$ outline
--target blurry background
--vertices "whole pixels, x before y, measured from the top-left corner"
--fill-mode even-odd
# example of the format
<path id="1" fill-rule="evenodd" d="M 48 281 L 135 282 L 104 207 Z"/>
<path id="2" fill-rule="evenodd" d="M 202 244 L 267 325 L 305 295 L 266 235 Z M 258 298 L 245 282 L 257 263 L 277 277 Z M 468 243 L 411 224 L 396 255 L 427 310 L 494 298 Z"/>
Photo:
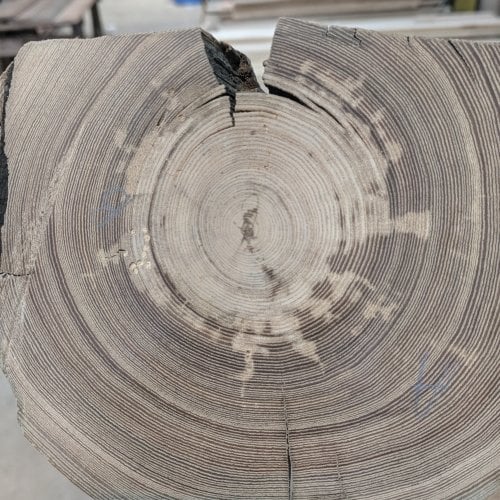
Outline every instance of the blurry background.
<path id="1" fill-rule="evenodd" d="M 258 74 L 263 73 L 262 62 L 268 56 L 275 25 L 280 16 L 298 17 L 327 24 L 345 25 L 414 35 L 485 39 L 500 39 L 500 0 L 140 0 L 0 0 L 0 61 L 4 67 L 26 41 L 63 36 L 87 36 L 133 32 L 146 32 L 200 26 L 213 33 L 216 38 L 226 41 L 250 57 Z"/>
<path id="2" fill-rule="evenodd" d="M 104 34 L 160 31 L 175 28 L 202 26 L 219 39 L 226 41 L 250 57 L 259 79 L 263 70 L 262 62 L 268 57 L 275 25 L 279 16 L 290 16 L 317 21 L 327 25 L 342 25 L 415 35 L 481 39 L 500 39 L 500 0 L 221 0 L 100 0 L 0 0 L 0 63 L 3 69 L 10 62 L 22 45 L 28 41 L 59 37 L 87 37 Z M 23 437 L 16 421 L 16 403 L 5 377 L 0 372 L 0 500 L 83 500 L 88 498 L 54 469 L 48 463 Z"/>

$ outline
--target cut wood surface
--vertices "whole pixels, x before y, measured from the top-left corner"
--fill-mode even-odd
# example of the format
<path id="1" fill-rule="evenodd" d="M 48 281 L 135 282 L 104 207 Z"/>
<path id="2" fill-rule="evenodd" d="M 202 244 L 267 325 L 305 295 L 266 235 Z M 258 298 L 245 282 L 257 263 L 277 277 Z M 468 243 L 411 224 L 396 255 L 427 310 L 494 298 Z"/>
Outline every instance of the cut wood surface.
<path id="1" fill-rule="evenodd" d="M 1 184 L 0 325 L 4 369 L 17 395 L 20 423 L 28 439 L 65 475 L 95 499 L 419 499 L 488 498 L 498 489 L 500 440 L 498 376 L 500 316 L 500 44 L 391 36 L 375 32 L 280 19 L 264 74 L 266 92 L 259 88 L 247 58 L 200 29 L 77 40 L 58 40 L 26 44 L 0 82 L 0 180 Z"/>

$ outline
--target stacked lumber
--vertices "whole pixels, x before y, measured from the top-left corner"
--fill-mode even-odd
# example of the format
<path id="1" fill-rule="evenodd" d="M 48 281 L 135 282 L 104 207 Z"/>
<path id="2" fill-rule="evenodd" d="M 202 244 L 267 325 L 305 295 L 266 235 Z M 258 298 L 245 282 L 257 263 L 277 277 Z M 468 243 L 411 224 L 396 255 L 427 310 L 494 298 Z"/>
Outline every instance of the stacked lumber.
<path id="1" fill-rule="evenodd" d="M 91 9 L 95 36 L 101 36 L 102 30 L 97 4 L 97 0 L 6 0 L 0 4 L 0 67 L 3 67 L 3 59 L 10 61 L 24 44 L 33 41 L 38 41 L 50 38 L 68 37 L 68 33 L 64 33 L 60 28 L 72 28 L 73 36 L 83 36 L 82 26 L 84 17 L 87 11 Z"/>
<path id="2" fill-rule="evenodd" d="M 267 17 L 292 16 L 343 15 L 348 14 L 373 13 L 401 11 L 411 11 L 424 8 L 435 7 L 443 3 L 438 0 L 337 0 L 313 0 L 305 2 L 301 0 L 209 0 L 206 4 L 206 12 L 210 15 L 216 15 L 222 19 L 230 19 L 237 20 L 263 18 Z"/>
<path id="3" fill-rule="evenodd" d="M 500 160 L 499 135 L 500 44 L 389 35 L 282 18 L 278 25 L 264 75 L 268 93 L 259 88 L 247 58 L 200 29 L 27 44 L 0 80 L 0 179 L 6 200 L 1 229 L 0 280 L 0 333 L 3 367 L 17 395 L 20 422 L 28 439 L 62 472 L 95 499 L 210 499 L 215 500 L 348 498 L 366 500 L 485 498 L 498 488 L 500 408 L 498 390 L 500 311 Z"/>
<path id="4" fill-rule="evenodd" d="M 0 5 L 0 20 L 5 23 L 6 22 L 10 23 L 9 29 L 12 30 L 12 25 L 23 26 L 30 26 L 34 23 L 41 28 L 45 27 L 62 26 L 72 25 L 81 21 L 84 14 L 95 5 L 96 0 L 4 0 Z"/>
<path id="5" fill-rule="evenodd" d="M 3 21 L 11 19 L 19 15 L 24 11 L 28 10 L 33 7 L 34 7 L 38 0 L 3 0 L 0 4 L 0 19 Z"/>
<path id="6" fill-rule="evenodd" d="M 434 15 L 429 14 L 393 15 L 385 17 L 352 17 L 334 18 L 322 17 L 316 20 L 322 24 L 373 30 L 381 32 L 409 36 L 418 36 L 448 38 L 462 38 L 486 40 L 487 39 L 500 39 L 500 16 L 490 12 L 476 12 L 472 13 L 454 13 Z M 238 50 L 245 53 L 253 62 L 258 76 L 261 76 L 262 68 L 261 63 L 268 58 L 276 25 L 276 20 L 232 21 L 225 21 L 217 27 L 210 26 L 210 19 L 206 27 L 214 36 L 233 46 Z"/>

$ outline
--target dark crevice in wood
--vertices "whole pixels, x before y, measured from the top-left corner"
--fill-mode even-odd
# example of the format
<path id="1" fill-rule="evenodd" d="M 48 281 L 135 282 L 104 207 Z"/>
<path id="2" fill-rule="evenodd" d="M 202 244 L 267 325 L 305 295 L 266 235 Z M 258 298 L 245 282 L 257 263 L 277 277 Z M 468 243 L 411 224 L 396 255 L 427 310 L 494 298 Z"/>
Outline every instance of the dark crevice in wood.
<path id="1" fill-rule="evenodd" d="M 165 116 L 166 112 L 166 110 L 162 110 L 162 112 L 161 112 L 158 120 L 156 126 L 159 128 Z"/>
<path id="2" fill-rule="evenodd" d="M 345 128 L 345 126 L 333 115 L 327 109 L 315 102 L 313 106 L 310 105 L 293 94 L 274 86 L 268 85 L 269 94 L 275 95 L 287 98 L 311 110 L 316 111 L 320 109 L 336 122 L 342 127 Z"/>
<path id="3" fill-rule="evenodd" d="M 263 91 L 260 87 L 253 70 L 250 61 L 247 56 L 236 50 L 226 43 L 216 40 L 213 36 L 203 30 L 201 33 L 209 63 L 211 64 L 215 76 L 218 82 L 224 85 L 230 99 L 230 111 L 234 126 L 234 115 L 236 103 L 236 92 L 241 91 Z"/>
<path id="4" fill-rule="evenodd" d="M 267 87 L 269 91 L 269 94 L 276 95 L 278 96 L 287 98 L 299 104 L 308 108 L 309 109 L 311 109 L 311 107 L 294 95 L 277 87 L 270 85 L 267 86 Z"/>
<path id="5" fill-rule="evenodd" d="M 451 46 L 455 53 L 456 53 L 467 69 L 468 73 L 472 73 L 471 67 L 467 61 L 464 57 L 461 51 L 455 44 L 451 39 L 447 41 L 450 46 Z"/>
<path id="6" fill-rule="evenodd" d="M 27 277 L 31 275 L 31 273 L 25 274 L 17 274 L 2 272 L 0 272 L 0 277 Z"/>
<path id="7" fill-rule="evenodd" d="M 355 28 L 353 31 L 353 40 L 354 38 L 357 42 L 359 47 L 362 44 L 361 39 L 358 35 L 358 29 Z"/>
<path id="8" fill-rule="evenodd" d="M 247 56 L 236 50 L 226 43 L 218 41 L 208 33 L 202 31 L 203 40 L 205 44 L 205 50 L 215 75 L 219 82 L 230 88 L 233 92 L 240 91 L 261 91 L 250 62 Z"/>
<path id="9" fill-rule="evenodd" d="M 5 131 L 6 111 L 6 107 L 11 85 L 14 66 L 12 62 L 6 70 L 6 79 L 4 85 L 3 105 L 0 113 L 0 230 L 4 224 L 4 218 L 6 210 L 8 197 L 8 179 L 9 175 L 8 160 L 5 150 Z M 2 241 L 0 236 L 0 261 L 1 263 L 2 249 Z"/>

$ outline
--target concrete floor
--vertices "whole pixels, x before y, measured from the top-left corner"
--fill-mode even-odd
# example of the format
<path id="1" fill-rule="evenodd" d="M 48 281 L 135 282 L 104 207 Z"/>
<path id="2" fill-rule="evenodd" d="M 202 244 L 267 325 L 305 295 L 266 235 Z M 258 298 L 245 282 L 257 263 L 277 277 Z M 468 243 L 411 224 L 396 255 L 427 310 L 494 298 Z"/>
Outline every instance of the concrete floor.
<path id="1" fill-rule="evenodd" d="M 49 464 L 45 457 L 36 451 L 24 437 L 21 429 L 17 422 L 17 406 L 9 384 L 4 375 L 0 371 L 0 440 L 1 444 L 0 459 L 0 500 L 85 500 L 90 499 Z"/>

